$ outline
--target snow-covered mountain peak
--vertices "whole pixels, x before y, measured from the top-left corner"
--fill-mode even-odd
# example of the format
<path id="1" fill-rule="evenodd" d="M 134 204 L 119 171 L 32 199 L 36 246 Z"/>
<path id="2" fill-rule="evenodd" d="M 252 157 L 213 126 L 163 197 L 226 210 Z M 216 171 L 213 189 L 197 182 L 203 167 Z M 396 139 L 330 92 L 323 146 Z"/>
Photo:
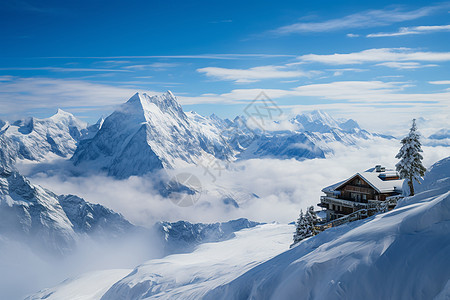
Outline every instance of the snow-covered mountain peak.
<path id="1" fill-rule="evenodd" d="M 67 117 L 74 116 L 71 113 L 67 112 L 60 108 L 58 108 L 56 114 L 52 116 L 54 117 L 57 116 L 69 116 Z"/>
<path id="2" fill-rule="evenodd" d="M 337 120 L 332 117 L 327 113 L 323 111 L 319 110 L 315 110 L 301 114 L 300 114 L 291 119 L 291 123 L 296 124 L 301 131 L 305 131 L 323 133 L 329 133 L 339 131 L 354 133 L 358 133 L 361 129 L 357 122 L 351 119 L 341 119 Z"/>
<path id="3" fill-rule="evenodd" d="M 172 168 L 189 164 L 194 164 L 211 154 L 219 158 L 227 157 L 229 151 L 221 145 L 221 139 L 217 128 L 213 126 L 212 121 L 199 115 L 185 114 L 172 93 L 169 91 L 163 95 L 150 96 L 144 93 L 137 93 L 104 120 L 103 125 L 93 139 L 79 146 L 72 159 L 76 165 L 83 163 L 95 161 L 95 167 L 99 166 L 109 174 L 119 178 L 124 178 L 134 175 L 140 175 L 163 168 Z M 87 165 L 92 166 L 91 162 Z"/>
<path id="4" fill-rule="evenodd" d="M 62 124 L 66 126 L 71 126 L 75 127 L 79 130 L 80 130 L 87 127 L 87 123 L 84 122 L 74 116 L 74 115 L 59 108 L 58 107 L 57 113 L 50 117 L 51 118 L 45 119 L 40 120 L 38 121 L 45 122 L 53 122 L 58 125 Z"/>
<path id="5" fill-rule="evenodd" d="M 339 126 L 338 122 L 326 112 L 319 110 L 313 110 L 302 115 L 298 115 L 297 118 L 301 118 L 303 116 L 308 121 L 312 123 L 319 123 L 328 126 L 332 128 L 338 128 Z"/>
<path id="6" fill-rule="evenodd" d="M 127 114 L 139 114 L 145 118 L 145 121 L 149 121 L 149 118 L 154 116 L 155 113 L 160 114 L 170 114 L 177 117 L 181 118 L 184 120 L 187 118 L 183 111 L 175 96 L 168 90 L 165 94 L 150 96 L 145 93 L 137 93 L 131 97 L 128 101 L 119 108 L 119 110 Z"/>
<path id="7" fill-rule="evenodd" d="M 346 130 L 344 131 L 359 130 L 361 129 L 358 123 L 352 119 L 347 119 L 349 120 L 345 120 L 339 125 L 341 129 Z"/>

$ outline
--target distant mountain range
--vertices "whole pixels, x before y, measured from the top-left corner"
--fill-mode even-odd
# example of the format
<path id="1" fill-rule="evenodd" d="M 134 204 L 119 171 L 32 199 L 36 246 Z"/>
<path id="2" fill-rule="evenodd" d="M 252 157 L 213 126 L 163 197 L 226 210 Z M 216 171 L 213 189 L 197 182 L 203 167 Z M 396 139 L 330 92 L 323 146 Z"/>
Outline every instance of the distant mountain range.
<path id="1" fill-rule="evenodd" d="M 336 142 L 348 145 L 355 145 L 361 139 L 369 139 L 377 136 L 387 138 L 391 137 L 371 133 L 363 129 L 353 120 L 336 120 L 323 111 L 314 111 L 295 116 L 288 121 L 289 129 L 285 129 L 275 120 L 266 120 L 269 129 L 252 127 L 248 119 L 241 116 L 232 120 L 219 118 L 215 115 L 205 117 L 193 112 L 185 113 L 174 95 L 170 91 L 159 96 L 151 96 L 137 93 L 107 117 L 90 126 L 76 118 L 71 114 L 60 110 L 52 117 L 45 119 L 31 118 L 10 123 L 0 120 L 0 167 L 11 169 L 17 159 L 42 160 L 50 156 L 69 158 L 75 166 L 97 172 L 103 172 L 120 179 L 135 175 L 143 175 L 156 170 L 177 168 L 215 159 L 226 162 L 242 159 L 258 158 L 299 159 L 325 158 L 326 154 L 332 152 L 329 143 Z"/>

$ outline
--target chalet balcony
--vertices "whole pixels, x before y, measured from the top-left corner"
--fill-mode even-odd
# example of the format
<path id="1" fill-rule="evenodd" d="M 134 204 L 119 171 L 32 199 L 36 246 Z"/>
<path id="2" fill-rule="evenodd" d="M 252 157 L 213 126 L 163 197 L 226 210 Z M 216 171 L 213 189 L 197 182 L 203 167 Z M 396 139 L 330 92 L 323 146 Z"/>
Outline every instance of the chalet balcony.
<path id="1" fill-rule="evenodd" d="M 320 201 L 321 199 L 321 203 L 325 203 L 330 204 L 342 206 L 350 208 L 364 208 L 369 204 L 365 203 L 357 202 L 348 200 L 335 198 L 333 197 L 325 196 L 321 196 Z"/>

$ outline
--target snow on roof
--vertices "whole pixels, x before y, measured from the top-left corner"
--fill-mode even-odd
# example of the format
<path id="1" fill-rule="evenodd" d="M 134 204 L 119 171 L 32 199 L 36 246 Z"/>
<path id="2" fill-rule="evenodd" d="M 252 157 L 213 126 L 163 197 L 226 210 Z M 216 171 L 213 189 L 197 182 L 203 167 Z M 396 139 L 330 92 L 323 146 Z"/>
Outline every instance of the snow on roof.
<path id="1" fill-rule="evenodd" d="M 399 175 L 396 171 L 389 169 L 381 172 L 377 172 L 375 168 L 371 168 L 364 172 L 358 173 L 345 180 L 322 189 L 323 192 L 332 192 L 339 188 L 357 176 L 361 177 L 364 180 L 377 191 L 380 193 L 388 193 L 396 191 L 402 191 L 403 179 L 395 179 L 385 180 L 385 178 L 393 177 L 397 177 Z"/>
<path id="2" fill-rule="evenodd" d="M 333 193 L 331 192 L 335 191 L 336 187 L 340 186 L 343 183 L 347 181 L 348 180 L 344 180 L 339 182 L 324 188 L 321 190 L 324 192 Z"/>
<path id="3" fill-rule="evenodd" d="M 378 173 L 380 172 L 364 172 L 362 173 L 356 173 L 362 178 L 373 187 L 380 193 L 386 193 L 393 192 L 397 190 L 402 190 L 403 180 L 404 179 L 388 180 L 383 180 L 380 176 L 384 172 Z"/>

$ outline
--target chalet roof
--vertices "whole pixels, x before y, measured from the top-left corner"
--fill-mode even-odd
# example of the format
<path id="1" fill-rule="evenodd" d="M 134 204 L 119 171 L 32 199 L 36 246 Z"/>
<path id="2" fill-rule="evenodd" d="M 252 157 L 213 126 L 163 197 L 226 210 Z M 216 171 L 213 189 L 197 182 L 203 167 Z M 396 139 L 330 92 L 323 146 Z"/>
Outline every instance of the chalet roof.
<path id="1" fill-rule="evenodd" d="M 388 193 L 397 191 L 398 192 L 402 191 L 403 179 L 389 180 L 384 180 L 384 178 L 398 175 L 396 171 L 392 170 L 377 171 L 375 167 L 364 172 L 357 173 L 349 178 L 345 180 L 332 185 L 321 190 L 325 192 L 331 193 L 336 190 L 343 186 L 358 176 L 360 177 L 379 193 Z"/>

